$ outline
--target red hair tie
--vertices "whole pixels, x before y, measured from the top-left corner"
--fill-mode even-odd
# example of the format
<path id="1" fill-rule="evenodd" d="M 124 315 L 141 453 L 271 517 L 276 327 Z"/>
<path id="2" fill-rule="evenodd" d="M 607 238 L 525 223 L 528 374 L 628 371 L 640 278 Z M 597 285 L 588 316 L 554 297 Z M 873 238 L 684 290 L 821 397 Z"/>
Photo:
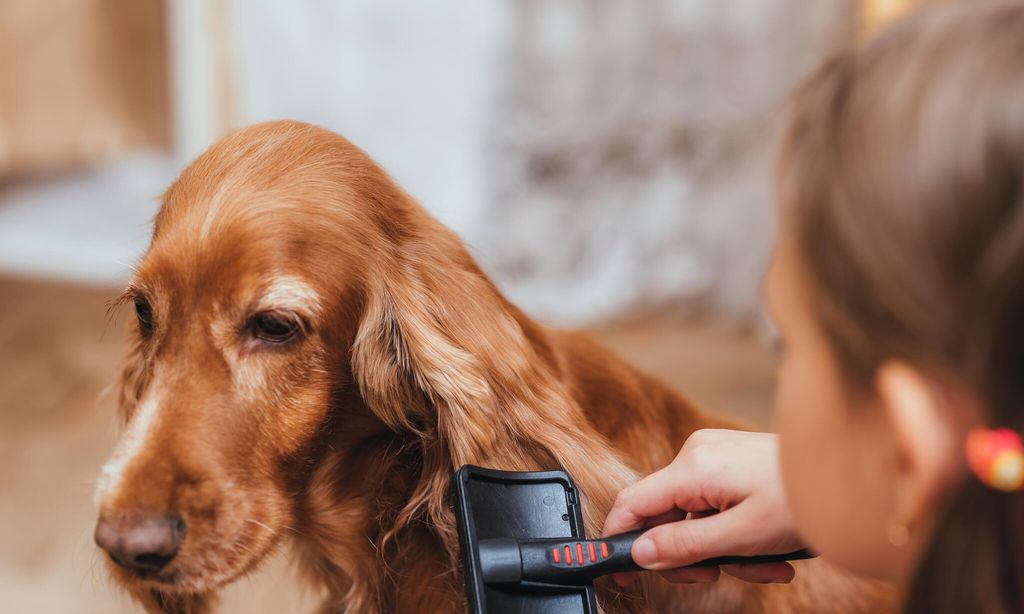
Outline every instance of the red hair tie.
<path id="1" fill-rule="evenodd" d="M 965 448 L 967 464 L 980 481 L 990 487 L 1005 492 L 1021 491 L 1024 486 L 1024 446 L 1019 435 L 1010 428 L 989 429 L 985 428 L 975 428 L 968 433 Z"/>

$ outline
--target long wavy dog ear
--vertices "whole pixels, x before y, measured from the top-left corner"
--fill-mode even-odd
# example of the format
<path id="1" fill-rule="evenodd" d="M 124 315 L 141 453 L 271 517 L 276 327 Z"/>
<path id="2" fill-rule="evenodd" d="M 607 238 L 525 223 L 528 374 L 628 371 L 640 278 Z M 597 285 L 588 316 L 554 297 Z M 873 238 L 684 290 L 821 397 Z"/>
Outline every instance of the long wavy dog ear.
<path id="1" fill-rule="evenodd" d="M 466 462 L 510 470 L 564 468 L 572 474 L 589 500 L 590 530 L 597 530 L 618 489 L 633 476 L 589 423 L 559 377 L 557 362 L 543 331 L 510 305 L 478 268 L 456 237 L 422 212 L 412 226 L 422 233 L 388 252 L 371 275 L 362 319 L 353 346 L 352 367 L 365 402 L 390 428 L 416 436 L 423 450 L 423 469 L 413 497 L 399 516 L 398 526 L 424 512 L 434 527 L 448 535 L 451 548 L 457 543 L 447 493 L 452 470 Z"/>
<path id="2" fill-rule="evenodd" d="M 475 462 L 492 455 L 501 441 L 502 421 L 499 409 L 501 380 L 512 377 L 527 366 L 529 350 L 518 322 L 511 316 L 494 286 L 480 273 L 454 239 L 446 235 L 444 245 L 402 246 L 402 258 L 381 271 L 369 292 L 364 313 L 353 348 L 353 368 L 365 401 L 384 422 L 396 430 L 444 439 L 455 462 Z M 456 249 L 463 258 L 451 258 Z"/>

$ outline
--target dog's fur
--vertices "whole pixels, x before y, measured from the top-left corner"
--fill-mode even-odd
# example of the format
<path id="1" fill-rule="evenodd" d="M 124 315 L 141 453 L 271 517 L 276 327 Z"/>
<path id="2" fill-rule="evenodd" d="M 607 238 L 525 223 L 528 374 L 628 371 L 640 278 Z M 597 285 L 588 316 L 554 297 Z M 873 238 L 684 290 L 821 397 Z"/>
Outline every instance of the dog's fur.
<path id="1" fill-rule="evenodd" d="M 135 326 L 121 379 L 121 412 L 126 430 L 103 474 L 96 495 L 101 514 L 179 514 L 188 524 L 183 548 L 166 569 L 144 578 L 111 564 L 112 575 L 152 612 L 207 612 L 218 587 L 251 570 L 283 541 L 294 543 L 306 575 L 323 595 L 323 612 L 462 612 L 465 608 L 448 482 L 454 469 L 465 463 L 516 470 L 563 468 L 573 475 L 585 498 L 587 532 L 595 536 L 619 489 L 666 463 L 695 429 L 722 424 L 580 335 L 542 328 L 508 302 L 478 268 L 454 234 L 434 220 L 357 148 L 329 131 L 292 121 L 250 126 L 228 137 L 198 158 L 167 191 L 155 221 L 152 242 L 123 298 L 151 305 L 152 331 Z M 876 594 L 846 590 L 850 582 L 814 563 L 803 564 L 792 586 L 754 586 L 725 580 L 711 587 L 674 587 L 651 577 L 625 591 L 602 581 L 599 592 L 605 612 L 818 610 L 877 611 Z M 301 322 L 301 332 L 291 341 L 275 344 L 253 336 L 251 322 L 261 312 Z"/>

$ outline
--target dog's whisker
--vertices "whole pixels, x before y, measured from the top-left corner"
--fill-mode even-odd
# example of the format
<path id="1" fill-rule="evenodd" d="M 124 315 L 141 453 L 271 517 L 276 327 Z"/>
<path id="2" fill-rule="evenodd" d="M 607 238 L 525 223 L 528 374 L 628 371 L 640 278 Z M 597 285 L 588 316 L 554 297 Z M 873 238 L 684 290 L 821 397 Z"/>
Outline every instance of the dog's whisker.
<path id="1" fill-rule="evenodd" d="M 237 542 L 232 545 L 233 550 L 238 551 L 250 556 L 253 556 L 257 553 L 254 550 L 240 543 Z"/>
<path id="2" fill-rule="evenodd" d="M 256 525 L 261 527 L 265 529 L 269 532 L 273 533 L 275 531 L 271 527 L 259 521 L 250 518 L 246 518 L 245 521 Z"/>

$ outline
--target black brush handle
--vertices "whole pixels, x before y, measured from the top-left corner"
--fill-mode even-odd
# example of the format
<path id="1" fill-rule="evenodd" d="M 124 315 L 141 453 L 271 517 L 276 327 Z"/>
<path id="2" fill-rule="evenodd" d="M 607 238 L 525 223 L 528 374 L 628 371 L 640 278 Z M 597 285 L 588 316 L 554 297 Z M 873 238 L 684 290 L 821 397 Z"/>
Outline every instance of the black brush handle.
<path id="1" fill-rule="evenodd" d="M 631 553 L 632 545 L 645 530 L 639 530 L 593 540 L 544 539 L 520 541 L 512 539 L 481 540 L 479 550 L 483 580 L 488 583 L 508 583 L 529 582 L 565 585 L 579 585 L 588 584 L 598 577 L 614 573 L 640 571 L 644 570 L 633 561 Z M 745 556 L 721 556 L 698 562 L 686 567 L 704 567 L 733 564 L 756 564 L 808 559 L 817 556 L 807 550 L 799 550 L 788 554 Z"/>

